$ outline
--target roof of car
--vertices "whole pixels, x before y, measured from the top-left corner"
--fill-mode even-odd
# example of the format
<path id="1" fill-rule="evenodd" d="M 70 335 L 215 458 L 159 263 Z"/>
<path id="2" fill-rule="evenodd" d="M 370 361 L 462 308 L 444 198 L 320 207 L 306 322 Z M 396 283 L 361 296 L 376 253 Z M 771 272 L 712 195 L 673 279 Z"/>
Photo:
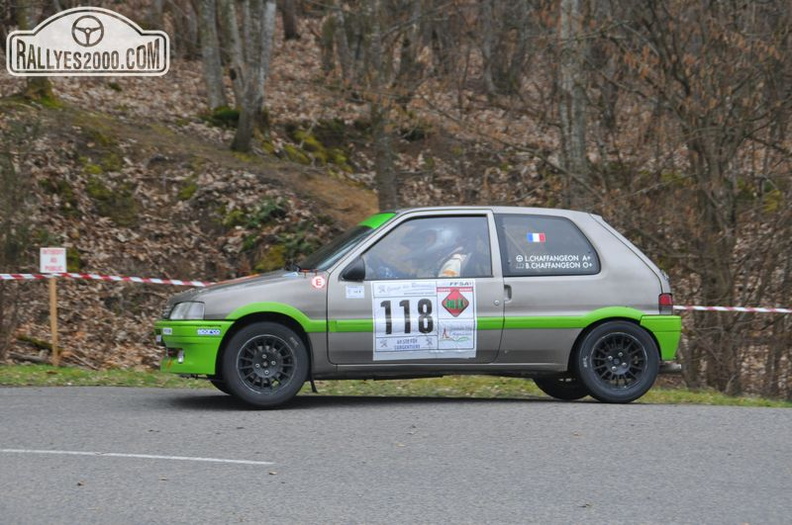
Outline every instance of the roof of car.
<path id="1" fill-rule="evenodd" d="M 490 211 L 501 214 L 526 214 L 547 215 L 564 216 L 569 217 L 585 215 L 592 215 L 589 212 L 559 208 L 526 207 L 489 205 L 462 205 L 460 206 L 441 206 L 401 208 L 394 210 L 387 210 L 398 214 L 442 211 L 457 211 L 461 212 L 476 211 Z"/>

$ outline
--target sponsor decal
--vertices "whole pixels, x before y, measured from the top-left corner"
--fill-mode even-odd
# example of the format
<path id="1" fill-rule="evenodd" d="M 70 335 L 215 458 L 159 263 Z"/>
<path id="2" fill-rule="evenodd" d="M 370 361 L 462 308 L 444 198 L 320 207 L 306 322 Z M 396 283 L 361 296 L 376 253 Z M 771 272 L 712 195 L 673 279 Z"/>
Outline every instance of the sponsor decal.
<path id="1" fill-rule="evenodd" d="M 108 9 L 93 7 L 76 7 L 55 14 L 43 21 L 31 31 L 16 30 L 10 33 L 7 38 L 6 68 L 12 76 L 160 76 L 169 72 L 169 36 L 161 31 L 144 31 L 136 23 L 122 15 Z"/>
<path id="2" fill-rule="evenodd" d="M 462 293 L 459 288 L 452 288 L 450 293 L 443 299 L 442 304 L 443 306 L 452 316 L 457 317 L 469 306 L 470 302 Z"/>
<path id="3" fill-rule="evenodd" d="M 164 327 L 162 330 L 162 335 L 172 335 L 173 333 L 173 332 L 172 328 L 168 327 Z"/>
<path id="4" fill-rule="evenodd" d="M 363 285 L 347 285 L 345 289 L 346 297 L 348 299 L 365 299 L 365 289 Z"/>
<path id="5" fill-rule="evenodd" d="M 221 330 L 216 328 L 198 328 L 196 332 L 198 336 L 217 336 L 221 335 Z"/>
<path id="6" fill-rule="evenodd" d="M 315 275 L 311 280 L 311 284 L 313 288 L 318 289 L 322 289 L 326 286 L 327 282 L 326 278 L 324 276 L 320 275 Z"/>

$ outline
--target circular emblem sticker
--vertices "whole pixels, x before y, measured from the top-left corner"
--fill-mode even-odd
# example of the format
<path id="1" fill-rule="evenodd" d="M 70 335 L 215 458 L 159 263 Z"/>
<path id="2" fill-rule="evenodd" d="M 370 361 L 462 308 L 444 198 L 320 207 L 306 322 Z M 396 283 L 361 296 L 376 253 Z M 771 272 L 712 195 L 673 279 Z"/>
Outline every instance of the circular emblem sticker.
<path id="1" fill-rule="evenodd" d="M 321 289 L 325 287 L 326 285 L 326 281 L 325 277 L 320 275 L 317 275 L 313 277 L 311 281 L 311 285 L 316 289 Z"/>

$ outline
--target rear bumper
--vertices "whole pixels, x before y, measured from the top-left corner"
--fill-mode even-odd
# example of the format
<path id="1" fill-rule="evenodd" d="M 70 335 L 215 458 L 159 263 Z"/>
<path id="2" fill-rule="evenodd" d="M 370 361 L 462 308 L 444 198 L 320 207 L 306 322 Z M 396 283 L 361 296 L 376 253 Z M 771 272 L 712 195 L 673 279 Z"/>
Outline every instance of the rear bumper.
<path id="1" fill-rule="evenodd" d="M 675 361 L 665 361 L 660 363 L 659 374 L 682 374 L 682 365 Z"/>
<path id="2" fill-rule="evenodd" d="M 682 326 L 681 317 L 672 315 L 654 315 L 650 316 L 643 316 L 640 321 L 641 326 L 651 332 L 657 341 L 660 351 L 662 361 L 673 361 L 675 357 L 681 337 Z"/>

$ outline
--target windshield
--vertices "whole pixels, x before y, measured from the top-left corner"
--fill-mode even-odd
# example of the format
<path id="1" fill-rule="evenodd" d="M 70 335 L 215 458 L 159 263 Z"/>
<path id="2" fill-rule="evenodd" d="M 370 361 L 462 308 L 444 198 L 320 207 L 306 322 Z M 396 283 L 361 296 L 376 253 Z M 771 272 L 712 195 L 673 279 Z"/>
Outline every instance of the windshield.
<path id="1" fill-rule="evenodd" d="M 304 260 L 299 265 L 299 269 L 304 270 L 318 270 L 323 271 L 328 269 L 336 262 L 351 250 L 360 242 L 372 233 L 374 229 L 368 226 L 358 225 L 340 236 L 328 244 L 323 246 Z"/>

